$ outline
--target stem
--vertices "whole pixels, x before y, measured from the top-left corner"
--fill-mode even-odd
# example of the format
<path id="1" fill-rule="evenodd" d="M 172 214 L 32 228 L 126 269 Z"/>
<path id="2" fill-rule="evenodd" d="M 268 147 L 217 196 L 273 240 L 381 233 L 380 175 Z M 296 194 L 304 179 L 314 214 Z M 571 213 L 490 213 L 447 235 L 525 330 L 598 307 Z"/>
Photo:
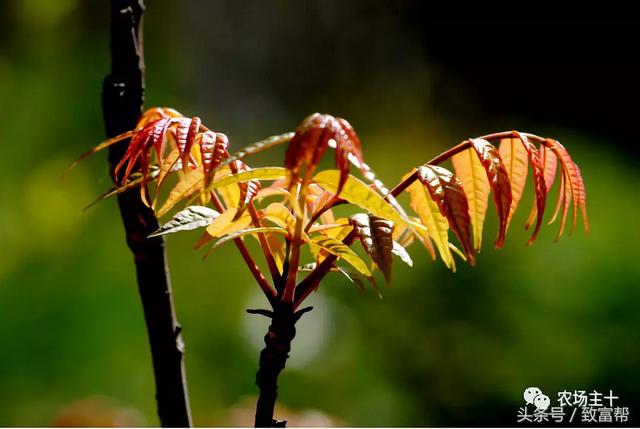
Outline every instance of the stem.
<path id="1" fill-rule="evenodd" d="M 270 285 L 253 259 L 241 238 L 237 238 L 233 240 L 240 253 L 252 274 L 272 306 L 274 305 L 277 293 L 274 288 Z M 211 200 L 219 211 L 222 212 L 226 209 L 215 192 L 212 189 L 210 192 Z"/>
<path id="2" fill-rule="evenodd" d="M 299 283 L 295 290 L 294 308 L 297 308 L 312 291 L 316 289 L 320 282 L 329 271 L 337 259 L 336 255 L 330 254 L 320 264 Z M 356 234 L 353 229 L 342 241 L 346 246 L 350 246 L 356 238 Z"/>
<path id="3" fill-rule="evenodd" d="M 457 154 L 471 147 L 472 144 L 470 139 L 468 139 L 439 155 L 426 163 L 430 165 L 437 165 L 447 160 Z M 413 173 L 402 181 L 392 189 L 391 194 L 395 197 L 401 193 L 416 180 L 419 172 L 415 171 Z M 478 139 L 483 139 L 488 141 L 505 138 L 518 138 L 517 132 L 513 131 L 505 131 L 479 137 Z M 519 133 L 531 140 L 532 140 L 545 144 L 545 139 L 533 134 L 527 133 Z"/>
<path id="4" fill-rule="evenodd" d="M 466 140 L 461 143 L 445 152 L 430 160 L 427 164 L 432 165 L 437 165 L 443 162 L 453 156 L 471 147 L 471 143 L 470 140 Z M 409 176 L 403 180 L 391 190 L 391 195 L 397 197 L 401 193 L 409 186 L 418 178 L 418 171 L 416 170 Z"/>
<path id="5" fill-rule="evenodd" d="M 118 202 L 126 234 L 127 243 L 134 256 L 139 293 L 141 298 L 150 346 L 155 379 L 158 414 L 163 427 L 191 427 L 191 420 L 183 362 L 184 344 L 181 337 L 181 329 L 176 319 L 172 298 L 170 282 L 162 237 L 146 238 L 159 227 L 153 210 L 142 203 L 139 189 L 133 189 L 118 195 Z M 113 137 L 134 128 L 141 114 L 144 95 L 144 63 L 142 49 L 142 18 L 144 7 L 143 0 L 111 0 L 111 74 L 104 79 L 102 99 L 104 121 L 108 137 Z M 125 140 L 109 147 L 109 162 L 112 178 L 114 168 L 126 150 L 129 140 Z"/>
<path id="6" fill-rule="evenodd" d="M 274 284 L 278 283 L 282 276 L 279 271 L 268 242 L 267 243 L 266 235 L 260 232 L 258 235 L 259 242 L 263 251 L 264 256 Z M 252 221 L 256 227 L 260 227 L 264 226 L 256 209 L 252 201 L 248 206 L 248 210 L 252 219 Z"/>
<path id="7" fill-rule="evenodd" d="M 281 276 L 268 243 L 264 234 L 259 233 L 258 238 L 274 284 L 278 283 Z M 259 215 L 252 201 L 250 201 L 247 208 L 249 212 L 255 227 L 259 227 L 263 226 Z M 232 173 L 237 175 L 238 169 L 235 163 L 232 162 L 228 164 Z M 242 242 L 239 238 L 235 243 Z"/>
<path id="8" fill-rule="evenodd" d="M 333 264 L 338 258 L 334 255 L 329 255 L 296 287 L 294 303 L 294 308 L 297 308 L 303 301 L 318 285 L 322 279 L 330 270 Z M 469 148 L 471 144 L 470 140 L 466 140 L 461 143 L 429 161 L 428 164 L 432 165 L 436 165 Z M 392 197 L 396 197 L 401 193 L 417 179 L 417 171 L 406 178 L 392 189 L 389 194 L 385 199 Z M 354 230 L 343 239 L 343 243 L 349 247 L 356 238 Z M 330 208 L 334 205 L 328 205 L 325 210 Z"/>
<path id="9" fill-rule="evenodd" d="M 282 301 L 289 304 L 293 303 L 294 299 L 294 293 L 296 284 L 300 254 L 302 243 L 301 239 L 306 207 L 306 186 L 308 182 L 309 171 L 307 171 L 301 184 L 298 185 L 295 197 L 291 199 L 293 212 L 295 213 L 295 226 L 294 235 L 290 241 L 288 260 L 288 269 L 284 283 L 284 287 L 282 295 Z"/>
<path id="10" fill-rule="evenodd" d="M 284 369 L 292 341 L 296 334 L 295 324 L 303 313 L 310 310 L 309 308 L 295 312 L 292 304 L 280 303 L 269 316 L 273 319 L 264 338 L 265 348 L 261 351 L 259 361 L 259 369 L 256 375 L 256 384 L 259 388 L 260 392 L 256 407 L 255 422 L 255 427 L 286 427 L 286 421 L 277 421 L 273 418 L 277 395 L 277 380 L 280 372 Z M 267 313 L 257 313 L 259 314 L 267 315 Z M 254 314 L 258 312 L 253 310 Z"/>

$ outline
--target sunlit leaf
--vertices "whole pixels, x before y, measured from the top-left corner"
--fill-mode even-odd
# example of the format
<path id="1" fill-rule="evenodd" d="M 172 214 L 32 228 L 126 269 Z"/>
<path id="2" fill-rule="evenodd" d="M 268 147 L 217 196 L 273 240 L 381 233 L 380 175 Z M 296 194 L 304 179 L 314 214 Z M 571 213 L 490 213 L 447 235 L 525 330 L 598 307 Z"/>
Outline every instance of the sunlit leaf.
<path id="1" fill-rule="evenodd" d="M 198 249 L 215 238 L 230 234 L 247 228 L 251 225 L 252 221 L 251 217 L 246 213 L 234 221 L 237 211 L 234 207 L 225 211 L 212 221 L 207 227 L 205 235 L 195 244 L 194 248 Z"/>
<path id="2" fill-rule="evenodd" d="M 342 191 L 340 197 L 379 217 L 391 220 L 397 224 L 402 224 L 406 225 L 407 223 L 400 215 L 383 197 L 360 180 L 352 176 L 348 176 Z M 321 186 L 325 189 L 335 194 L 339 183 L 340 173 L 338 170 L 325 170 L 320 172 L 313 177 L 313 181 Z"/>
<path id="3" fill-rule="evenodd" d="M 497 149 L 487 141 L 483 139 L 471 139 L 472 147 L 476 152 L 480 161 L 484 168 L 490 185 L 493 192 L 493 198 L 499 218 L 499 228 L 498 235 L 495 242 L 495 247 L 499 248 L 503 246 L 505 240 L 508 217 L 512 199 L 511 190 L 508 173 L 504 165 Z"/>
<path id="4" fill-rule="evenodd" d="M 468 261 L 471 265 L 475 265 L 475 253 L 471 237 L 469 209 L 467 199 L 461 184 L 459 180 L 449 171 L 441 167 L 435 166 L 426 165 L 418 167 L 418 180 L 428 191 L 432 200 L 437 204 L 441 214 L 446 218 L 450 226 L 462 245 L 467 256 Z"/>
<path id="5" fill-rule="evenodd" d="M 178 145 L 181 151 L 181 159 L 184 172 L 188 167 L 189 157 L 191 153 L 191 149 L 196 139 L 196 136 L 200 129 L 201 121 L 199 117 L 193 117 L 190 122 L 188 127 L 186 136 L 184 139 L 184 143 L 185 144 L 181 145 L 181 135 L 178 135 Z"/>
<path id="6" fill-rule="evenodd" d="M 524 149 L 527 157 L 532 168 L 535 196 L 535 204 L 537 215 L 536 225 L 527 244 L 531 245 L 534 241 L 541 227 L 546 203 L 547 192 L 544 161 L 540 158 L 538 149 L 530 142 L 526 136 L 516 131 L 512 132 L 517 138 L 517 140 Z M 512 200 L 512 216 L 515 209 L 514 204 L 515 198 L 514 183 L 512 179 L 512 189 L 514 197 Z M 513 158 L 513 151 L 510 156 Z"/>
<path id="7" fill-rule="evenodd" d="M 449 224 L 447 220 L 441 213 L 437 204 L 432 198 L 428 189 L 420 180 L 416 180 L 407 188 L 410 196 L 410 204 L 412 208 L 418 215 L 421 221 L 426 227 L 429 232 L 428 237 L 434 242 L 443 261 L 448 268 L 455 270 L 455 264 L 448 243 L 448 234 Z"/>
<path id="8" fill-rule="evenodd" d="M 148 237 L 151 237 L 163 235 L 185 230 L 190 230 L 209 225 L 215 219 L 220 215 L 220 213 L 207 207 L 199 206 L 191 206 L 175 214 L 171 220 L 163 225 L 155 232 Z"/>
<path id="9" fill-rule="evenodd" d="M 500 140 L 499 152 L 505 167 L 507 171 L 511 186 L 511 201 L 506 228 L 508 230 L 512 218 L 517 208 L 525 188 L 528 171 L 528 160 L 527 151 L 519 139 L 515 138 L 509 138 Z"/>
<path id="10" fill-rule="evenodd" d="M 405 247 L 398 243 L 399 242 L 393 241 L 392 253 L 399 257 L 404 263 L 411 267 L 413 266 L 413 262 L 410 256 L 406 250 Z"/>
<path id="11" fill-rule="evenodd" d="M 215 191 L 221 196 L 226 208 L 236 208 L 238 204 L 240 197 L 240 190 L 237 183 L 233 183 L 226 185 L 217 185 Z M 232 175 L 231 171 L 228 166 L 226 166 L 216 170 L 214 174 L 214 181 Z"/>
<path id="12" fill-rule="evenodd" d="M 332 238 L 320 235 L 312 238 L 309 243 L 311 247 L 318 247 L 325 250 L 329 253 L 341 258 L 352 266 L 363 275 L 370 278 L 372 275 L 366 263 L 359 257 L 347 246 L 342 242 Z"/>
<path id="13" fill-rule="evenodd" d="M 346 120 L 325 114 L 315 113 L 305 119 L 298 128 L 289 145 L 285 157 L 285 166 L 291 173 L 291 186 L 293 186 L 300 176 L 300 172 L 304 167 L 307 175 L 313 174 L 326 150 L 332 145 L 336 150 L 336 165 L 339 172 L 335 195 L 340 195 L 342 188 L 347 180 L 350 167 L 350 156 L 362 164 L 363 160 L 360 142 L 353 128 Z"/>
<path id="14" fill-rule="evenodd" d="M 547 193 L 550 191 L 555 180 L 557 169 L 557 158 L 551 150 L 542 145 L 541 145 L 538 152 L 541 165 L 543 165 L 545 186 Z M 537 205 L 535 202 L 532 208 L 524 227 L 528 230 L 532 224 L 538 219 L 539 219 Z"/>
<path id="15" fill-rule="evenodd" d="M 574 163 L 575 166 L 578 180 L 577 185 L 578 183 L 578 189 L 580 212 L 581 210 L 585 231 L 589 235 L 590 228 L 587 211 L 586 204 L 586 190 L 583 178 L 579 167 Z"/>
<path id="16" fill-rule="evenodd" d="M 236 217 L 239 217 L 257 194 L 261 188 L 260 181 L 254 179 L 246 182 L 238 182 L 238 186 L 240 191 L 239 195 L 238 210 Z M 251 171 L 249 167 L 241 161 L 236 161 L 233 163 L 229 164 L 231 171 L 235 174 Z"/>
<path id="17" fill-rule="evenodd" d="M 271 253 L 278 269 L 281 273 L 283 271 L 284 261 L 286 256 L 285 253 L 285 248 L 281 239 L 277 233 L 266 233 L 265 236 Z"/>
<path id="18" fill-rule="evenodd" d="M 201 189 L 203 182 L 203 172 L 201 167 L 195 170 L 189 170 L 170 192 L 168 198 L 157 212 L 157 216 L 161 217 L 167 213 L 174 205 L 190 196 Z"/>
<path id="19" fill-rule="evenodd" d="M 205 181 L 204 185 L 206 189 L 210 182 L 212 173 L 216 170 L 223 160 L 228 154 L 227 150 L 229 143 L 227 136 L 220 133 L 214 133 L 211 131 L 207 131 L 200 136 L 199 144 Z"/>
<path id="20" fill-rule="evenodd" d="M 563 182 L 564 187 L 562 211 L 560 226 L 559 230 L 556 237 L 556 242 L 562 236 L 566 223 L 569 208 L 572 200 L 572 196 L 571 181 L 565 177 L 565 179 Z"/>
<path id="21" fill-rule="evenodd" d="M 388 284 L 391 280 L 393 239 L 392 240 L 393 223 L 385 219 L 367 214 L 362 213 L 350 216 L 349 220 L 357 236 L 366 252 L 381 270 Z"/>
<path id="22" fill-rule="evenodd" d="M 539 149 L 539 156 L 544 169 L 545 186 L 548 192 L 550 190 L 554 182 L 557 170 L 557 158 L 553 152 L 548 148 L 542 145 L 541 145 Z"/>
<path id="23" fill-rule="evenodd" d="M 457 176 L 461 182 L 468 199 L 469 213 L 473 231 L 474 249 L 479 252 L 481 250 L 483 226 L 488 206 L 488 199 L 491 188 L 485 171 L 481 163 L 475 150 L 470 148 L 452 157 L 452 162 Z"/>
<path id="24" fill-rule="evenodd" d="M 234 174 L 230 174 L 215 180 L 210 184 L 209 189 L 213 189 L 243 182 L 247 182 L 251 180 L 276 180 L 286 178 L 287 174 L 287 169 L 280 167 L 264 167 L 260 168 L 256 168 Z"/>
<path id="25" fill-rule="evenodd" d="M 583 220 L 585 224 L 585 230 L 588 230 L 588 220 L 586 214 L 586 193 L 584 189 L 584 182 L 577 166 L 573 161 L 565 147 L 555 140 L 547 139 L 546 144 L 558 158 L 562 166 L 562 171 L 566 182 L 565 187 L 565 199 L 570 199 L 573 204 L 573 212 L 571 234 L 575 228 L 577 218 L 578 210 L 582 208 L 583 214 Z M 565 202 L 563 209 L 563 218 L 565 218 L 568 207 L 568 202 Z M 564 223 L 561 223 L 560 231 L 557 238 L 559 238 L 562 234 Z"/>
<path id="26" fill-rule="evenodd" d="M 277 187 L 269 186 L 271 187 L 262 188 L 258 193 L 255 198 L 257 201 L 261 201 L 266 198 L 274 196 L 278 196 L 287 197 L 289 194 L 285 189 Z"/>
<path id="27" fill-rule="evenodd" d="M 262 218 L 270 221 L 281 227 L 287 229 L 292 235 L 295 228 L 295 219 L 289 210 L 284 204 L 280 203 L 271 203 L 270 205 L 260 211 Z"/>

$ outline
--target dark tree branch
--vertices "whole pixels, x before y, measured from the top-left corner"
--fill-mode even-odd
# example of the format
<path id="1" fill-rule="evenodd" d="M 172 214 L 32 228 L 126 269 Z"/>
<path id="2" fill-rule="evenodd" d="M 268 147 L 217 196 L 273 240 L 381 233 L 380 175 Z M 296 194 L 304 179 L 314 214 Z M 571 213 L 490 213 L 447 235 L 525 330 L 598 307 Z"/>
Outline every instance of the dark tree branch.
<path id="1" fill-rule="evenodd" d="M 271 318 L 271 324 L 264 338 L 265 348 L 260 352 L 259 367 L 256 377 L 256 383 L 259 388 L 260 392 L 256 407 L 255 427 L 286 427 L 286 421 L 278 421 L 273 418 L 277 395 L 277 380 L 280 372 L 284 369 L 292 341 L 296 333 L 295 324 L 303 314 L 311 310 L 311 306 L 295 312 L 292 304 L 280 302 L 274 307 L 274 311 L 256 310 L 247 310 L 253 314 L 259 314 Z"/>
<path id="2" fill-rule="evenodd" d="M 133 254 L 136 268 L 137 279 L 150 345 L 155 379 L 158 414 L 163 427 L 187 427 L 191 425 L 191 421 L 183 363 L 184 345 L 181 336 L 181 329 L 176 320 L 172 299 L 170 283 L 162 237 L 146 238 L 158 228 L 158 222 L 152 210 L 144 205 L 139 196 L 140 190 L 136 188 L 118 195 L 118 202 L 126 234 L 127 243 Z M 103 113 L 107 136 L 111 137 L 134 128 L 142 112 L 144 96 L 144 65 L 142 35 L 142 22 L 144 7 L 143 0 L 111 0 L 111 74 L 104 79 L 102 99 Z M 128 140 L 112 146 L 109 151 L 110 174 L 113 178 L 113 169 L 123 155 L 129 142 Z"/>

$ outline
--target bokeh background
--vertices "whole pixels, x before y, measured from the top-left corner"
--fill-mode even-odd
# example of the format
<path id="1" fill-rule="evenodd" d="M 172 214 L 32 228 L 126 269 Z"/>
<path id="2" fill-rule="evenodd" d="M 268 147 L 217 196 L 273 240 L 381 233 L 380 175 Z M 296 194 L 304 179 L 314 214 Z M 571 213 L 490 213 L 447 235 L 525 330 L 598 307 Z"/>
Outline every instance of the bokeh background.
<path id="1" fill-rule="evenodd" d="M 585 177 L 592 231 L 588 238 L 580 226 L 572 236 L 553 243 L 557 225 L 544 228 L 534 247 L 526 248 L 527 233 L 522 227 L 533 194 L 526 193 L 503 250 L 491 249 L 496 221 L 491 207 L 482 254 L 476 269 L 461 264 L 455 275 L 416 246 L 409 249 L 416 264 L 413 270 L 396 267 L 394 284 L 380 301 L 372 292 L 360 293 L 342 278 L 330 276 L 310 301 L 317 308 L 301 321 L 289 364 L 281 379 L 279 414 L 300 425 L 515 425 L 523 389 L 534 384 L 553 397 L 559 390 L 614 390 L 634 418 L 640 411 L 640 285 L 637 133 L 640 65 L 637 47 L 638 12 L 626 10 L 432 8 L 420 1 L 189 1 L 148 0 L 145 24 L 148 105 L 173 106 L 187 115 L 200 115 L 208 126 L 229 135 L 235 148 L 294 127 L 307 115 L 318 110 L 348 118 L 362 137 L 366 158 L 385 182 L 392 185 L 404 172 L 467 137 L 513 128 L 556 137 L 569 148 Z M 0 3 L 0 160 L 0 425 L 157 425 L 150 359 L 130 254 L 126 246 L 115 201 L 107 201 L 84 213 L 80 209 L 109 186 L 104 154 L 86 162 L 61 183 L 59 176 L 77 155 L 104 138 L 100 107 L 101 82 L 108 70 L 108 2 L 69 0 L 5 0 Z M 186 366 L 196 425 L 250 425 L 255 395 L 254 376 L 267 320 L 243 312 L 262 303 L 258 290 L 232 246 L 221 249 L 205 262 L 191 249 L 197 233 L 170 237 L 168 247 L 177 310 L 187 345 Z M 284 148 L 255 160 L 256 165 L 282 162 Z"/>

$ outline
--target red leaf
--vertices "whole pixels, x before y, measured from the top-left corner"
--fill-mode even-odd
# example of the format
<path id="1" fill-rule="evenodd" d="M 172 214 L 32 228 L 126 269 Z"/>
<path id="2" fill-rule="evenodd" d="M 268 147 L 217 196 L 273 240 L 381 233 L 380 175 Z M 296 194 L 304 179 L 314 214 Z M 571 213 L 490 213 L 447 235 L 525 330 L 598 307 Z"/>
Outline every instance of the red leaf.
<path id="1" fill-rule="evenodd" d="M 162 118 L 154 123 L 153 128 L 151 132 L 151 146 L 155 147 L 156 155 L 159 164 L 161 163 L 163 158 L 166 144 L 166 133 L 173 120 L 172 118 Z"/>
<path id="2" fill-rule="evenodd" d="M 193 117 L 190 123 L 187 134 L 184 147 L 181 154 L 182 164 L 183 169 L 185 172 L 188 168 L 188 157 L 190 157 L 192 147 L 195 140 L 196 136 L 200 129 L 201 124 L 201 120 L 197 117 Z"/>
<path id="3" fill-rule="evenodd" d="M 546 185 L 547 192 L 550 190 L 554 182 L 557 170 L 557 158 L 553 152 L 548 148 L 542 145 L 541 145 L 539 149 L 539 156 L 541 160 L 541 163 L 544 167 L 545 187 Z"/>
<path id="4" fill-rule="evenodd" d="M 394 227 L 393 222 L 370 214 L 359 213 L 350 217 L 349 222 L 354 228 L 355 233 L 361 242 L 365 250 L 382 271 L 388 284 L 391 279 L 393 240 L 392 236 Z"/>
<path id="5" fill-rule="evenodd" d="M 187 139 L 191 123 L 191 119 L 187 118 L 180 118 L 176 120 L 176 126 L 174 132 L 177 146 L 179 150 L 182 160 L 185 156 L 185 150 L 187 143 Z"/>
<path id="6" fill-rule="evenodd" d="M 418 168 L 418 178 L 423 185 L 427 188 L 431 197 L 437 204 L 442 215 L 447 218 L 449 225 L 458 238 L 464 249 L 470 264 L 475 266 L 475 254 L 471 234 L 471 220 L 469 214 L 468 202 L 462 184 L 454 174 L 444 168 L 436 166 L 425 165 Z"/>
<path id="7" fill-rule="evenodd" d="M 566 211 L 568 208 L 570 197 L 573 205 L 572 227 L 569 234 L 573 233 L 577 222 L 577 213 L 581 207 L 583 211 L 583 219 L 585 222 L 585 228 L 588 232 L 588 222 L 586 214 L 586 194 L 582 177 L 577 166 L 573 161 L 566 148 L 557 141 L 550 139 L 546 139 L 545 143 L 547 147 L 551 149 L 558 158 L 562 166 L 563 174 L 567 183 L 565 185 L 565 198 L 567 199 L 563 207 L 563 221 L 566 217 Z M 558 238 L 561 236 L 564 226 L 564 222 L 562 222 Z"/>
<path id="8" fill-rule="evenodd" d="M 545 186 L 548 194 L 551 189 L 554 182 L 557 170 L 557 158 L 551 150 L 543 145 L 540 145 L 538 153 L 541 165 L 542 165 L 544 170 Z M 537 218 L 538 210 L 535 201 L 525 225 L 525 229 L 529 229 L 533 223 Z"/>
<path id="9" fill-rule="evenodd" d="M 495 247 L 499 248 L 503 246 L 505 239 L 507 223 L 512 199 L 510 183 L 507 171 L 504 165 L 497 149 L 487 141 L 483 139 L 471 139 L 472 145 L 478 155 L 481 163 L 485 169 L 490 185 L 493 191 L 493 197 L 499 219 L 499 231 L 495 243 Z"/>
<path id="10" fill-rule="evenodd" d="M 253 199 L 261 189 L 261 185 L 259 180 L 251 180 L 247 182 L 239 182 L 238 186 L 240 190 L 240 194 L 236 217 L 237 218 L 241 216 L 248 204 L 250 204 Z M 250 169 L 246 164 L 241 161 L 235 161 L 229 164 L 229 166 L 233 174 L 249 171 Z"/>
<path id="11" fill-rule="evenodd" d="M 362 166 L 364 162 L 361 145 L 360 141 L 353 128 L 349 122 L 341 118 L 336 118 L 341 127 L 335 138 L 336 144 L 336 165 L 341 173 L 336 194 L 339 194 L 343 187 L 347 179 L 349 173 L 351 161 L 349 157 L 354 157 L 358 164 Z"/>
<path id="12" fill-rule="evenodd" d="M 205 177 L 205 187 L 207 187 L 211 180 L 211 172 L 215 170 L 220 164 L 224 158 L 228 157 L 228 151 L 229 141 L 226 135 L 221 133 L 214 133 L 211 131 L 207 131 L 202 134 L 200 142 L 200 147 L 203 169 Z"/>
<path id="13" fill-rule="evenodd" d="M 536 201 L 537 219 L 535 228 L 527 244 L 531 245 L 535 239 L 539 231 L 542 224 L 546 201 L 547 189 L 545 175 L 545 168 L 539 156 L 539 153 L 536 147 L 523 135 L 516 131 L 514 133 L 520 140 L 527 151 L 533 174 L 534 186 L 536 197 Z"/>
<path id="14" fill-rule="evenodd" d="M 285 167 L 291 171 L 291 184 L 295 183 L 300 177 L 301 170 L 305 168 L 305 173 L 308 178 L 314 173 L 323 155 L 329 147 L 335 145 L 336 152 L 335 163 L 341 173 L 337 190 L 338 196 L 345 183 L 349 173 L 351 158 L 360 164 L 364 164 L 360 142 L 353 128 L 346 120 L 329 115 L 316 113 L 306 118 L 298 128 L 289 145 L 285 157 Z"/>
<path id="15" fill-rule="evenodd" d="M 588 234 L 590 230 L 586 205 L 586 190 L 581 172 L 577 164 L 573 164 L 575 165 L 578 180 L 579 190 L 578 195 L 579 193 L 579 200 L 580 208 L 582 215 L 585 231 Z"/>
<path id="16" fill-rule="evenodd" d="M 134 135 L 131 140 L 126 152 L 114 169 L 114 176 L 117 182 L 118 180 L 118 174 L 121 168 L 127 163 L 124 175 L 119 182 L 120 184 L 124 184 L 131 173 L 138 159 L 141 158 L 141 165 L 145 163 L 148 158 L 148 154 L 146 153 L 147 143 L 151 140 L 151 136 L 153 129 L 153 123 L 151 123 Z"/>

